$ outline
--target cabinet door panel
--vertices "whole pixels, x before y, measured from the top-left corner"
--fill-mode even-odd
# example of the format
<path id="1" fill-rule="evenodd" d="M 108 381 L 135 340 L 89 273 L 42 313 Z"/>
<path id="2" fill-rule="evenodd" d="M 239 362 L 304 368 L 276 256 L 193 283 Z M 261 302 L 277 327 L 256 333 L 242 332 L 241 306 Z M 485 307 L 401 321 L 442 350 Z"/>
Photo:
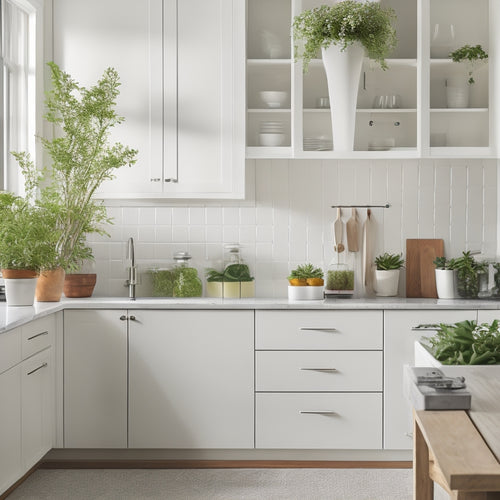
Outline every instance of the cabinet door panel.
<path id="1" fill-rule="evenodd" d="M 22 363 L 21 367 L 22 373 L 22 387 L 21 391 L 22 397 L 22 453 L 24 469 L 27 470 L 37 463 L 53 446 L 54 438 L 54 420 L 55 416 L 54 391 L 54 375 L 53 350 L 50 348 L 35 355 Z"/>
<path id="2" fill-rule="evenodd" d="M 126 448 L 127 444 L 127 326 L 126 321 L 121 321 L 120 316 L 126 315 L 126 311 L 115 310 L 73 311 L 64 311 L 64 447 L 69 448 Z"/>
<path id="3" fill-rule="evenodd" d="M 454 311 L 449 310 L 417 311 L 384 311 L 384 318 L 384 449 L 412 449 L 412 426 L 411 407 L 404 394 L 403 385 L 403 366 L 414 364 L 414 342 L 424 336 L 432 336 L 434 332 L 423 329 L 417 332 L 411 329 L 420 325 L 442 323 L 453 323 L 465 320 L 475 320 L 477 315 L 476 311 L 468 310 Z"/>
<path id="4" fill-rule="evenodd" d="M 253 403 L 254 399 L 253 352 L 253 311 L 170 311 L 134 311 L 136 320 L 130 322 L 129 345 L 129 448 L 253 448 Z"/>
<path id="5" fill-rule="evenodd" d="M 117 113 L 126 120 L 112 131 L 112 139 L 139 150 L 138 161 L 132 168 L 123 167 L 116 171 L 116 179 L 104 182 L 99 192 L 102 197 L 131 193 L 137 196 L 162 192 L 162 150 L 163 120 L 161 103 L 162 97 L 162 0 L 145 0 L 141 1 L 123 0 L 54 0 L 53 10 L 54 14 L 54 60 L 77 81 L 85 86 L 94 84 L 106 68 L 114 66 L 120 77 L 120 94 L 117 100 Z M 160 179 L 155 182 L 150 179 Z"/>
<path id="6" fill-rule="evenodd" d="M 18 479 L 22 474 L 21 449 L 21 371 L 20 364 L 0 375 L 0 398 L 2 410 L 0 412 L 0 495 Z"/>

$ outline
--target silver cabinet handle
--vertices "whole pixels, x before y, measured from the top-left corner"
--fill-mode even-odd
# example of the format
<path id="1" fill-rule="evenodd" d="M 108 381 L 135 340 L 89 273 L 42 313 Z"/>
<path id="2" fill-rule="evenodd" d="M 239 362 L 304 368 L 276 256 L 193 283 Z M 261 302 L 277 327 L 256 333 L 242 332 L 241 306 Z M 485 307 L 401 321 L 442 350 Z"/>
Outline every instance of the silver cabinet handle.
<path id="1" fill-rule="evenodd" d="M 44 335 L 48 335 L 49 333 L 48 331 L 44 331 L 27 338 L 28 341 Z"/>
<path id="2" fill-rule="evenodd" d="M 430 325 L 418 325 L 411 328 L 411 331 L 436 331 L 440 328 L 438 326 Z"/>
<path id="3" fill-rule="evenodd" d="M 43 368 L 48 366 L 48 364 L 46 361 L 45 363 L 27 373 L 27 375 L 30 375 L 38 371 Z"/>
<path id="4" fill-rule="evenodd" d="M 127 318 L 127 316 L 125 315 L 123 315 L 119 318 L 121 321 L 125 321 Z"/>
<path id="5" fill-rule="evenodd" d="M 301 326 L 300 331 L 317 331 L 332 332 L 336 332 L 339 331 L 335 328 L 316 327 L 302 327 Z"/>
<path id="6" fill-rule="evenodd" d="M 132 315 L 128 318 L 132 321 L 135 321 L 136 319 L 137 318 L 133 315 Z"/>
<path id="7" fill-rule="evenodd" d="M 170 183 L 170 182 L 173 183 L 177 183 L 178 181 L 178 179 L 172 178 L 167 178 L 166 177 L 165 182 Z"/>
<path id="8" fill-rule="evenodd" d="M 323 368 L 307 367 L 303 367 L 305 368 L 300 368 L 300 370 L 305 371 L 310 371 L 329 372 L 334 373 L 339 371 L 335 368 Z"/>
<path id="9" fill-rule="evenodd" d="M 150 181 L 153 182 L 161 182 L 161 178 L 151 178 Z"/>
<path id="10" fill-rule="evenodd" d="M 298 413 L 303 414 L 314 414 L 321 415 L 338 416 L 338 413 L 334 411 L 326 410 L 303 410 Z"/>

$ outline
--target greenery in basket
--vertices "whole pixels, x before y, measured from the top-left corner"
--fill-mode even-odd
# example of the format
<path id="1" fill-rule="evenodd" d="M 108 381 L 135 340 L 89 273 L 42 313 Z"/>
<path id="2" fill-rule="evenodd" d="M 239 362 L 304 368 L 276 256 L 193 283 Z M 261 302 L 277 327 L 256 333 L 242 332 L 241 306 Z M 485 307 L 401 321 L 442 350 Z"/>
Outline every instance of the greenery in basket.
<path id="1" fill-rule="evenodd" d="M 469 77 L 468 82 L 471 85 L 475 83 L 475 81 L 473 77 L 473 73 L 477 65 L 479 64 L 488 58 L 488 54 L 484 51 L 481 45 L 472 46 L 468 45 L 465 45 L 458 49 L 457 49 L 449 54 L 453 61 L 458 63 L 463 62 L 466 64 L 468 76 Z"/>
<path id="2" fill-rule="evenodd" d="M 396 17 L 394 10 L 390 8 L 382 8 L 378 2 L 359 2 L 352 0 L 344 0 L 333 5 L 323 5 L 303 12 L 294 18 L 293 25 L 293 35 L 296 43 L 295 48 L 295 59 L 304 59 L 304 71 L 307 71 L 309 62 L 316 57 L 319 49 L 327 48 L 333 44 L 340 46 L 341 50 L 345 50 L 348 46 L 358 41 L 364 46 L 367 56 L 379 63 L 383 70 L 387 68 L 386 58 L 395 47 L 397 43 L 396 33 L 392 24 Z"/>
<path id="3" fill-rule="evenodd" d="M 58 264 L 68 271 L 77 269 L 82 262 L 92 258 L 92 253 L 86 242 L 86 236 L 90 233 L 106 234 L 103 225 L 112 221 L 107 217 L 105 206 L 93 198 L 96 191 L 105 180 L 113 179 L 115 170 L 125 165 L 133 165 L 136 161 L 137 151 L 119 143 L 110 144 L 110 130 L 125 120 L 115 112 L 116 99 L 119 94 L 119 78 L 115 69 L 108 68 L 96 85 L 86 88 L 81 86 L 54 63 L 50 62 L 52 89 L 47 93 L 45 119 L 55 126 L 56 131 L 52 139 L 41 138 L 42 144 L 53 162 L 43 183 L 41 177 L 34 178 L 34 188 L 40 188 L 39 203 L 42 207 L 52 207 L 57 213 L 57 226 L 59 237 L 57 242 Z M 13 153 L 23 170 L 32 171 L 36 168 L 27 152 Z"/>
<path id="4" fill-rule="evenodd" d="M 324 274 L 322 269 L 318 267 L 314 267 L 312 264 L 308 263 L 306 264 L 297 266 L 297 268 L 293 269 L 290 274 L 287 278 L 292 286 L 310 285 L 311 286 L 323 286 L 324 284 L 323 276 Z"/>
<path id="5" fill-rule="evenodd" d="M 390 254 L 386 252 L 386 253 L 380 255 L 375 258 L 376 270 L 396 270 L 402 268 L 404 265 L 404 260 L 401 254 Z"/>
<path id="6" fill-rule="evenodd" d="M 446 365 L 481 365 L 500 364 L 500 334 L 498 320 L 494 320 L 491 324 L 485 323 L 478 325 L 476 321 L 465 321 L 450 325 L 445 324 L 429 325 L 437 328 L 435 336 L 424 338 L 424 342 L 437 360 Z"/>

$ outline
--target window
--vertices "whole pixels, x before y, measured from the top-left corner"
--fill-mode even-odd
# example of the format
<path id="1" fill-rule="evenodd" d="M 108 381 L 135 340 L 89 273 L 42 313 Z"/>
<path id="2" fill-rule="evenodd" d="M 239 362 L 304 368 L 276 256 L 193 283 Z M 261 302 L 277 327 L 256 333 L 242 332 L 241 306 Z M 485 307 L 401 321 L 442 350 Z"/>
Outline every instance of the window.
<path id="1" fill-rule="evenodd" d="M 0 82 L 2 99 L 0 105 L 0 163 L 0 188 L 22 193 L 22 184 L 19 169 L 10 151 L 29 151 L 34 159 L 36 159 L 35 135 L 40 114 L 37 109 L 40 105 L 42 92 L 43 56 L 41 37 L 43 6 L 40 0 L 0 0 L 1 30 L 1 74 Z"/>

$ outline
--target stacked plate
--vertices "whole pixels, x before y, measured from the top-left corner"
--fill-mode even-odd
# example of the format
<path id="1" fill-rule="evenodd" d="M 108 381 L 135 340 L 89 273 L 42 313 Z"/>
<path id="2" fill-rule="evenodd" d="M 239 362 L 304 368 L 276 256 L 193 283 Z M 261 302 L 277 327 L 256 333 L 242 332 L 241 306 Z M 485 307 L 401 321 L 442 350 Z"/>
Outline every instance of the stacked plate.
<path id="1" fill-rule="evenodd" d="M 259 141 L 259 145 L 267 147 L 273 147 L 280 146 L 284 143 L 283 123 L 280 121 L 263 121 L 260 126 Z"/>
<path id="2" fill-rule="evenodd" d="M 325 151 L 333 149 L 333 141 L 325 136 L 321 136 L 317 137 L 305 137 L 303 143 L 304 151 Z"/>

